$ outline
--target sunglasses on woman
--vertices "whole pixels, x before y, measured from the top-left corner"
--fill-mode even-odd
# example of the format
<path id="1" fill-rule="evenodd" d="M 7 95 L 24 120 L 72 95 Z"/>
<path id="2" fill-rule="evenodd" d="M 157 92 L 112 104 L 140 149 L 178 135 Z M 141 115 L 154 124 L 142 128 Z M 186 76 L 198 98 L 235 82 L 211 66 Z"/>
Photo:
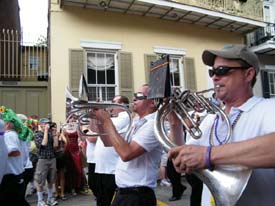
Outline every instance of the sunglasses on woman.
<path id="1" fill-rule="evenodd" d="M 247 69 L 250 67 L 243 67 L 245 66 L 239 67 L 233 67 L 225 66 L 222 66 L 218 67 L 214 69 L 209 69 L 208 72 L 210 77 L 213 77 L 214 75 L 219 76 L 223 76 L 227 74 L 230 70 L 237 69 Z"/>

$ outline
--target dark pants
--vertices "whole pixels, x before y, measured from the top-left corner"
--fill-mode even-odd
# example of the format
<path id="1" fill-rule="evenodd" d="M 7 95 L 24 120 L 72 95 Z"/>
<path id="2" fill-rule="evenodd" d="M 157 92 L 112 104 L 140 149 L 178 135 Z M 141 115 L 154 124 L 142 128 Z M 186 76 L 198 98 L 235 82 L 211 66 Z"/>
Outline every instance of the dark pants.
<path id="1" fill-rule="evenodd" d="M 33 179 L 34 175 L 34 168 L 29 168 L 25 169 L 25 170 L 23 174 L 24 176 L 24 184 L 25 182 L 24 187 L 24 195 L 26 192 L 27 186 L 29 182 Z"/>
<path id="2" fill-rule="evenodd" d="M 2 180 L 0 192 L 1 196 L 0 203 L 8 203 L 8 205 L 21 206 L 29 206 L 29 203 L 25 200 L 25 196 L 24 191 L 25 185 L 23 176 L 23 172 L 22 174 L 18 175 L 9 174 L 4 176 Z"/>
<path id="3" fill-rule="evenodd" d="M 96 173 L 96 177 L 97 197 L 97 206 L 110 206 L 113 198 L 113 196 L 117 187 L 115 181 L 115 175 L 109 174 L 100 174 Z"/>
<path id="4" fill-rule="evenodd" d="M 201 206 L 201 201 L 203 185 L 203 182 L 198 178 L 195 175 L 191 174 L 186 174 L 186 178 L 189 184 L 191 185 L 192 189 L 190 200 L 190 206 Z"/>
<path id="5" fill-rule="evenodd" d="M 167 175 L 170 180 L 170 181 L 172 185 L 172 196 L 175 197 L 179 197 L 181 196 L 183 192 L 186 188 L 185 186 L 181 184 L 181 174 L 176 171 L 173 164 L 171 160 L 168 160 L 167 165 Z"/>
<path id="6" fill-rule="evenodd" d="M 147 187 L 143 187 L 139 190 L 138 188 L 134 189 L 128 188 L 118 189 L 114 200 L 112 204 L 112 206 L 156 206 L 156 198 L 155 194 L 153 190 Z"/>
<path id="7" fill-rule="evenodd" d="M 97 192 L 96 181 L 97 177 L 96 177 L 97 175 L 95 173 L 95 163 L 88 163 L 88 183 L 89 187 L 92 191 L 95 196 L 97 197 L 97 194 L 98 190 Z"/>

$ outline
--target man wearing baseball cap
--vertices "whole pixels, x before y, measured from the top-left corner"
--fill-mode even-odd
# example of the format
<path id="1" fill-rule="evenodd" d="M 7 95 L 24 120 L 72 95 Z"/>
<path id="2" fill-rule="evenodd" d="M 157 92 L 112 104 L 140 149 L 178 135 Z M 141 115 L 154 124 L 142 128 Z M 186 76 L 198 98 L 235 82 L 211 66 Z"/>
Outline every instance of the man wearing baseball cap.
<path id="1" fill-rule="evenodd" d="M 266 99 L 254 96 L 253 91 L 253 87 L 256 81 L 256 77 L 260 69 L 257 56 L 244 45 L 233 45 L 226 46 L 220 50 L 205 50 L 202 55 L 202 59 L 205 64 L 211 67 L 208 72 L 214 84 L 216 96 L 225 104 L 224 111 L 228 117 L 233 131 L 230 142 L 236 142 L 243 141 L 257 137 L 261 138 L 265 136 L 275 135 L 275 129 L 274 125 L 275 119 L 275 103 L 274 99 Z M 234 155 L 233 150 L 241 152 L 245 147 L 235 143 L 233 149 L 227 149 L 219 153 L 215 152 L 215 146 L 221 145 L 226 143 L 227 126 L 220 115 L 212 114 L 208 114 L 200 125 L 203 135 L 199 140 L 195 141 L 191 138 L 185 145 L 178 147 L 172 149 L 169 154 L 169 158 L 174 158 L 174 165 L 178 172 L 189 172 L 199 169 L 206 168 L 215 170 L 215 166 L 222 165 L 240 165 L 253 167 L 252 161 L 255 161 L 255 157 L 251 156 L 244 158 Z M 275 190 L 275 169 L 253 169 L 252 174 L 247 184 L 236 205 L 243 205 L 256 206 L 261 205 L 270 206 L 274 204 L 275 200 L 273 193 Z M 207 187 L 203 186 L 202 205 L 213 205 L 213 199 Z M 182 138 L 181 134 L 174 138 Z M 176 135 L 184 133 L 177 131 Z M 255 146 L 255 152 L 259 149 Z M 211 152 L 213 146 L 213 154 Z"/>
<path id="2" fill-rule="evenodd" d="M 50 120 L 46 118 L 41 118 L 39 121 L 39 125 L 41 130 L 35 133 L 34 138 L 35 143 L 37 150 L 38 160 L 35 173 L 34 178 L 37 184 L 37 191 L 38 201 L 37 206 L 41 206 L 48 205 L 53 206 L 58 204 L 56 200 L 54 199 L 53 194 L 53 185 L 55 181 L 56 169 L 56 160 L 54 150 L 58 145 L 58 135 L 56 128 L 50 128 Z M 48 192 L 47 205 L 43 200 L 43 188 L 47 179 L 48 186 Z"/>

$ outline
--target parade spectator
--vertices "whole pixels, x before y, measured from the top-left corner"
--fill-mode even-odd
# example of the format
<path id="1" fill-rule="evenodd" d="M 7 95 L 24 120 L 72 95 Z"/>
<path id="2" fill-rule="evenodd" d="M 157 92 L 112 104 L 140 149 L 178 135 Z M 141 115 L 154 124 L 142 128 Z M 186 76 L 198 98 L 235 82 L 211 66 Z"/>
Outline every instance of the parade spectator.
<path id="1" fill-rule="evenodd" d="M 14 130 L 16 129 L 15 125 L 13 121 L 5 121 L 5 129 L 4 138 L 6 146 L 8 150 L 8 154 L 7 169 L 6 173 L 3 178 L 2 183 L 2 189 L 1 194 L 3 198 L 1 202 L 5 203 L 10 202 L 8 203 L 12 205 L 16 205 L 29 206 L 28 202 L 25 199 L 25 191 L 24 174 L 24 170 L 23 153 L 21 140 L 18 137 L 18 133 Z"/>
<path id="2" fill-rule="evenodd" d="M 67 137 L 68 141 L 68 143 L 66 147 L 65 153 L 67 160 L 67 165 L 65 177 L 66 179 L 66 188 L 71 191 L 72 194 L 75 195 L 82 190 L 85 186 L 87 181 L 86 178 L 83 168 L 82 162 L 81 151 L 79 147 L 78 139 L 77 126 L 77 121 L 76 123 L 77 117 L 73 114 L 69 119 L 69 123 L 63 128 L 63 132 L 66 137 Z"/>
<path id="3" fill-rule="evenodd" d="M 34 139 L 37 150 L 38 160 L 37 164 L 34 178 L 37 184 L 37 190 L 38 202 L 37 206 L 45 206 L 46 204 L 43 200 L 43 193 L 45 184 L 47 179 L 48 190 L 47 205 L 53 206 L 58 204 L 53 195 L 54 190 L 53 185 L 55 181 L 56 173 L 56 166 L 55 149 L 58 145 L 58 133 L 55 127 L 51 127 L 50 120 L 46 118 L 41 118 L 39 121 L 39 125 L 41 130 L 34 134 Z"/>
<path id="4" fill-rule="evenodd" d="M 56 191 L 55 197 L 56 199 L 60 198 L 61 200 L 65 200 L 68 198 L 66 198 L 64 193 L 65 189 L 65 176 L 66 166 L 67 160 L 65 154 L 66 147 L 68 143 L 68 140 L 62 131 L 58 138 L 58 146 L 56 150 L 55 149 L 56 163 L 56 167 L 57 171 L 55 183 L 55 193 Z"/>

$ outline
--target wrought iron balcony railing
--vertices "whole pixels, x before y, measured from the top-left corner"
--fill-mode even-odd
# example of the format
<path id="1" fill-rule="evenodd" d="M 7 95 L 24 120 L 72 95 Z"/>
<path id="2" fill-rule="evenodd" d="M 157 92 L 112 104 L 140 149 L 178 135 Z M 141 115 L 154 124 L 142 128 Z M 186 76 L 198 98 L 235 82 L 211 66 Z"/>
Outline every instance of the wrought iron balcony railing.
<path id="1" fill-rule="evenodd" d="M 248 46 L 256 46 L 265 43 L 267 41 L 271 40 L 275 41 L 275 24 L 269 24 L 268 26 L 264 28 L 260 28 L 255 31 L 251 33 L 247 34 L 246 38 L 246 42 Z"/>
<path id="2" fill-rule="evenodd" d="M 171 1 L 176 2 L 184 4 L 198 7 L 216 11 L 220 11 L 220 12 L 237 16 L 248 18 L 255 20 L 262 21 L 263 19 L 263 1 L 257 0 L 248 0 L 250 1 L 244 0 L 168 0 Z"/>

